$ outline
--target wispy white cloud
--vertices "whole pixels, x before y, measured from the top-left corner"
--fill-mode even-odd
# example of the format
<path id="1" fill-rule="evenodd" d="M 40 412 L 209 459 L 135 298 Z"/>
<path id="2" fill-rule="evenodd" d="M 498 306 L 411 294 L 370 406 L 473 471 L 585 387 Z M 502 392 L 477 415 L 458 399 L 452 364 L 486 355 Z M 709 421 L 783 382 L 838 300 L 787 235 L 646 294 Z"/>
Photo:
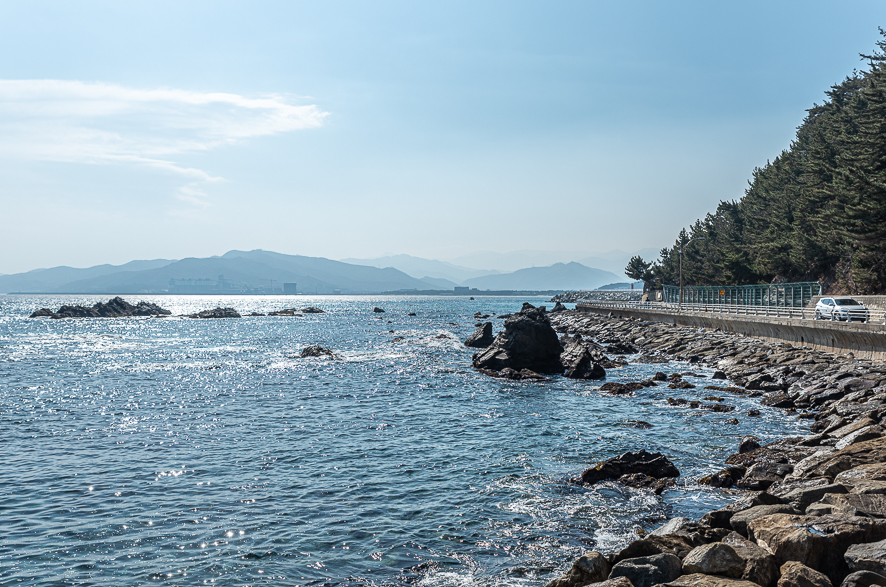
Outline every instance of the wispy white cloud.
<path id="1" fill-rule="evenodd" d="M 113 84 L 60 80 L 0 80 L 0 157 L 62 162 L 105 164 L 138 164 L 181 175 L 192 182 L 210 182 L 222 179 L 205 171 L 180 164 L 175 157 L 188 153 L 206 151 L 247 139 L 322 126 L 326 114 L 315 105 L 296 104 L 292 97 L 281 95 L 250 97 L 227 93 L 206 93 L 175 89 L 136 89 Z M 205 204 L 205 193 L 199 200 Z"/>

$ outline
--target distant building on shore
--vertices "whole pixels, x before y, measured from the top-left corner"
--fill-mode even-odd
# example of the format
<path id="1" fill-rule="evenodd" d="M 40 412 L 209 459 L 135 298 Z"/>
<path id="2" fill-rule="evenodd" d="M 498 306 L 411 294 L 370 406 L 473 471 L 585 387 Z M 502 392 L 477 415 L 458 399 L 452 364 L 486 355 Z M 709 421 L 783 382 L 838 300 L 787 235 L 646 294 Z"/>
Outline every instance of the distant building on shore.
<path id="1" fill-rule="evenodd" d="M 462 286 L 455 286 L 453 290 L 457 293 L 461 293 L 466 294 L 473 292 L 477 292 L 478 290 L 477 288 L 473 288 Z"/>
<path id="2" fill-rule="evenodd" d="M 178 294 L 227 294 L 239 292 L 242 288 L 225 279 L 223 275 L 219 275 L 217 281 L 209 278 L 185 279 L 170 279 L 169 284 L 169 293 Z"/>
<path id="3" fill-rule="evenodd" d="M 297 295 L 297 283 L 283 283 L 283 295 Z"/>

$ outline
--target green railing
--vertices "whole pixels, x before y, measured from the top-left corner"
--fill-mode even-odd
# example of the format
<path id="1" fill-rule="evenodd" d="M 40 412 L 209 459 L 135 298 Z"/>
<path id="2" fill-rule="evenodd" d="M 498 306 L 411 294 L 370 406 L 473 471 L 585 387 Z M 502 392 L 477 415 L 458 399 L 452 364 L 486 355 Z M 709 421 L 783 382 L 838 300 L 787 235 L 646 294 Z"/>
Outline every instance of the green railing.
<path id="1" fill-rule="evenodd" d="M 736 286 L 684 286 L 682 302 L 686 304 L 737 305 L 779 307 L 804 307 L 816 296 L 824 295 L 820 282 L 798 282 L 792 283 L 752 285 Z M 680 287 L 665 285 L 663 289 L 663 301 L 671 303 L 680 303 Z"/>

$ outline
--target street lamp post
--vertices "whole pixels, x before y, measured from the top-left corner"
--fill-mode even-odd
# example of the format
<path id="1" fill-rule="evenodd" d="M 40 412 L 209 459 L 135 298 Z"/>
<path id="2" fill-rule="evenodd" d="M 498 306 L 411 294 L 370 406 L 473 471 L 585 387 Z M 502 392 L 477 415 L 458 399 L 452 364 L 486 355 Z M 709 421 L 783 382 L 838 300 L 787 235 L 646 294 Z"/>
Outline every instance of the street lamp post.
<path id="1" fill-rule="evenodd" d="M 707 239 L 703 237 L 697 237 L 692 239 L 691 239 L 685 243 L 680 245 L 679 252 L 679 283 L 680 287 L 679 298 L 679 309 L 682 310 L 683 298 L 683 282 L 682 267 L 683 247 L 696 240 L 702 241 Z"/>

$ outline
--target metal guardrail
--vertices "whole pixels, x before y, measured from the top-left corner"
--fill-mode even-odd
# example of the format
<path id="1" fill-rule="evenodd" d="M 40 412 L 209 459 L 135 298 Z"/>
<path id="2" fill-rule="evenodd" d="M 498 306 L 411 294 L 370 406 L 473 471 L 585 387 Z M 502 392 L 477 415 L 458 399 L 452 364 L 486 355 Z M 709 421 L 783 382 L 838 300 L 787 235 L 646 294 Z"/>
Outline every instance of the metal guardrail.
<path id="1" fill-rule="evenodd" d="M 849 311 L 837 309 L 833 310 L 833 315 L 828 314 L 822 315 L 813 308 L 801 307 L 756 306 L 742 305 L 672 303 L 664 302 L 593 302 L 579 302 L 579 304 L 601 308 L 624 309 L 645 309 L 667 311 L 675 313 L 698 312 L 721 314 L 774 317 L 813 320 L 824 320 L 838 322 L 859 322 L 877 324 L 886 324 L 886 310 L 863 310 Z"/>

